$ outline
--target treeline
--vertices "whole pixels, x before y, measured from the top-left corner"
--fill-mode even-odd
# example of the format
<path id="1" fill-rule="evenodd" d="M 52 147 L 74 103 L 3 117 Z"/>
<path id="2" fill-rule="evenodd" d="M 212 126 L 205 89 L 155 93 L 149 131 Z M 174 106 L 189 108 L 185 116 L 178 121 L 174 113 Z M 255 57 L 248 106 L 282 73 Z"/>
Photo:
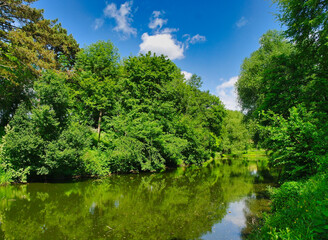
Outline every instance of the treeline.
<path id="1" fill-rule="evenodd" d="M 328 235 L 328 178 L 327 174 L 328 164 L 328 26 L 327 1 L 305 1 L 291 0 L 285 1 L 275 0 L 280 9 L 279 20 L 287 27 L 285 32 L 269 31 L 260 38 L 260 48 L 249 57 L 245 59 L 241 67 L 240 77 L 236 85 L 240 103 L 244 112 L 247 113 L 247 119 L 258 123 L 256 141 L 270 152 L 271 164 L 281 169 L 280 180 L 283 185 L 278 189 L 272 190 L 273 212 L 265 221 L 261 231 L 252 237 L 260 239 L 326 239 Z"/>
<path id="2" fill-rule="evenodd" d="M 80 175 L 92 175 L 103 176 L 115 172 L 161 171 L 167 167 L 173 167 L 183 164 L 200 164 L 214 156 L 215 152 L 222 148 L 222 133 L 223 119 L 226 113 L 224 107 L 219 98 L 201 90 L 201 78 L 194 74 L 190 80 L 186 80 L 178 67 L 164 56 L 158 56 L 149 54 L 129 57 L 121 60 L 118 51 L 111 42 L 100 41 L 80 50 L 78 44 L 57 22 L 43 19 L 42 10 L 33 9 L 29 4 L 34 1 L 9 0 L 1 3 L 1 69 L 1 87 L 0 116 L 3 135 L 0 150 L 0 168 L 1 182 L 24 182 L 34 178 L 56 177 Z"/>
<path id="3" fill-rule="evenodd" d="M 226 110 L 226 114 L 223 120 L 222 141 L 220 152 L 222 154 L 228 154 L 226 155 L 233 154 L 240 155 L 246 152 L 251 148 L 255 147 L 253 139 L 254 131 L 253 129 L 255 125 L 251 122 L 246 122 L 244 119 L 245 115 L 238 111 Z"/>

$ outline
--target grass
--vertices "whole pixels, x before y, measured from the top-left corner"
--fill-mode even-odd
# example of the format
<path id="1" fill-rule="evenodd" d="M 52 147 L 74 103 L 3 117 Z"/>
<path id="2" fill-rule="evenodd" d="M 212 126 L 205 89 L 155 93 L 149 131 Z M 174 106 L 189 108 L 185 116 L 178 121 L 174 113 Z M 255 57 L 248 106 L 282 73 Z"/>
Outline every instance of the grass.
<path id="1" fill-rule="evenodd" d="M 268 157 L 265 150 L 263 149 L 259 149 L 251 148 L 253 149 L 242 151 L 237 151 L 233 153 L 229 154 L 223 154 L 221 157 L 225 159 L 226 158 L 239 158 L 251 161 L 260 160 L 266 160 Z"/>

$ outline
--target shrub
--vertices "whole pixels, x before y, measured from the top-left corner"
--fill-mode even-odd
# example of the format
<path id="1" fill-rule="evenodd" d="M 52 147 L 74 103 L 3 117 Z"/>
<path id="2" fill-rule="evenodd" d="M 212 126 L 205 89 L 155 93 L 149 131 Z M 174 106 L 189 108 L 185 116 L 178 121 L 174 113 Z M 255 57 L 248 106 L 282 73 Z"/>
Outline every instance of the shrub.
<path id="1" fill-rule="evenodd" d="M 282 176 L 284 180 L 290 180 L 304 178 L 308 177 L 317 173 L 323 163 L 321 160 L 326 153 L 328 148 L 328 138 L 325 129 L 313 113 L 306 110 L 302 105 L 290 109 L 290 116 L 287 118 L 273 113 L 265 114 L 264 115 L 265 120 L 271 122 L 271 124 L 263 128 L 267 136 L 265 142 L 264 146 L 268 149 L 272 151 L 271 160 L 274 165 L 282 168 Z"/>
<path id="2" fill-rule="evenodd" d="M 304 182 L 286 182 L 280 188 L 272 190 L 273 209 L 273 213 L 265 218 L 265 222 L 257 236 L 255 233 L 250 239 L 292 239 L 307 240 L 318 239 L 326 239 L 328 235 L 328 175 L 325 173 L 320 173 Z"/>

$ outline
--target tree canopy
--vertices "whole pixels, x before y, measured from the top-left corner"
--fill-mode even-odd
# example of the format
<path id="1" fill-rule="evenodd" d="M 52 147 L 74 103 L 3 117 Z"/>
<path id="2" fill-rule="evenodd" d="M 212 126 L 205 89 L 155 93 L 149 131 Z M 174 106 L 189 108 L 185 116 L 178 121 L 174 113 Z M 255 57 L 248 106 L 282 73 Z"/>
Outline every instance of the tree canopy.
<path id="1" fill-rule="evenodd" d="M 277 16 L 287 28 L 285 32 L 270 31 L 263 35 L 260 41 L 261 46 L 250 57 L 245 59 L 242 65 L 240 77 L 236 85 L 240 104 L 249 117 L 260 121 L 265 147 L 273 151 L 272 162 L 282 167 L 286 179 L 300 178 L 315 174 L 321 167 L 322 159 L 326 159 L 327 151 L 327 135 L 328 103 L 327 94 L 328 90 L 327 47 L 326 27 L 327 19 L 327 8 L 328 4 L 324 1 L 276 1 L 282 12 Z"/>
<path id="2" fill-rule="evenodd" d="M 165 56 L 150 54 L 129 57 L 120 62 L 118 51 L 110 41 L 99 41 L 81 50 L 76 56 L 76 62 L 72 71 L 58 71 L 50 70 L 42 72 L 41 76 L 36 78 L 33 87 L 33 95 L 27 104 L 21 104 L 6 128 L 6 133 L 3 139 L 0 156 L 2 167 L 12 180 L 25 181 L 32 177 L 85 174 L 102 176 L 114 172 L 145 171 L 159 171 L 182 164 L 200 164 L 208 159 L 221 149 L 223 121 L 225 110 L 219 98 L 200 90 L 201 78 L 195 75 L 192 82 L 186 82 L 179 68 Z"/>
<path id="3" fill-rule="evenodd" d="M 34 82 L 45 69 L 68 69 L 73 66 L 76 53 L 79 51 L 79 47 L 72 35 L 68 35 L 66 30 L 55 20 L 48 20 L 43 17 L 43 10 L 34 9 L 29 5 L 36 0 L 9 0 L 5 1 L 0 1 L 0 74 L 0 126 L 5 126 L 13 115 L 19 104 L 23 102 L 27 103 L 32 94 L 30 90 Z"/>

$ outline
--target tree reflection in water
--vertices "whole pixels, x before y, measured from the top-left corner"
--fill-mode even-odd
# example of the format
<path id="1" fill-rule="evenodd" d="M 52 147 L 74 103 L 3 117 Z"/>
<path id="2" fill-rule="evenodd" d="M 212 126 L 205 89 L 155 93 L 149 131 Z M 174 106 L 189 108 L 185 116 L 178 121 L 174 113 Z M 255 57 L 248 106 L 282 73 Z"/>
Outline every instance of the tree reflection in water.
<path id="1" fill-rule="evenodd" d="M 248 232 L 251 221 L 261 208 L 261 193 L 267 184 L 266 178 L 272 180 L 266 166 L 251 162 L 234 159 L 220 164 L 212 163 L 205 167 L 199 167 L 179 168 L 173 171 L 163 173 L 145 174 L 114 175 L 105 179 L 66 183 L 33 183 L 25 185 L 15 185 L 0 187 L 0 215 L 1 227 L 0 238 L 7 239 L 171 239 L 219 239 L 226 235 L 229 239 L 237 239 Z"/>

